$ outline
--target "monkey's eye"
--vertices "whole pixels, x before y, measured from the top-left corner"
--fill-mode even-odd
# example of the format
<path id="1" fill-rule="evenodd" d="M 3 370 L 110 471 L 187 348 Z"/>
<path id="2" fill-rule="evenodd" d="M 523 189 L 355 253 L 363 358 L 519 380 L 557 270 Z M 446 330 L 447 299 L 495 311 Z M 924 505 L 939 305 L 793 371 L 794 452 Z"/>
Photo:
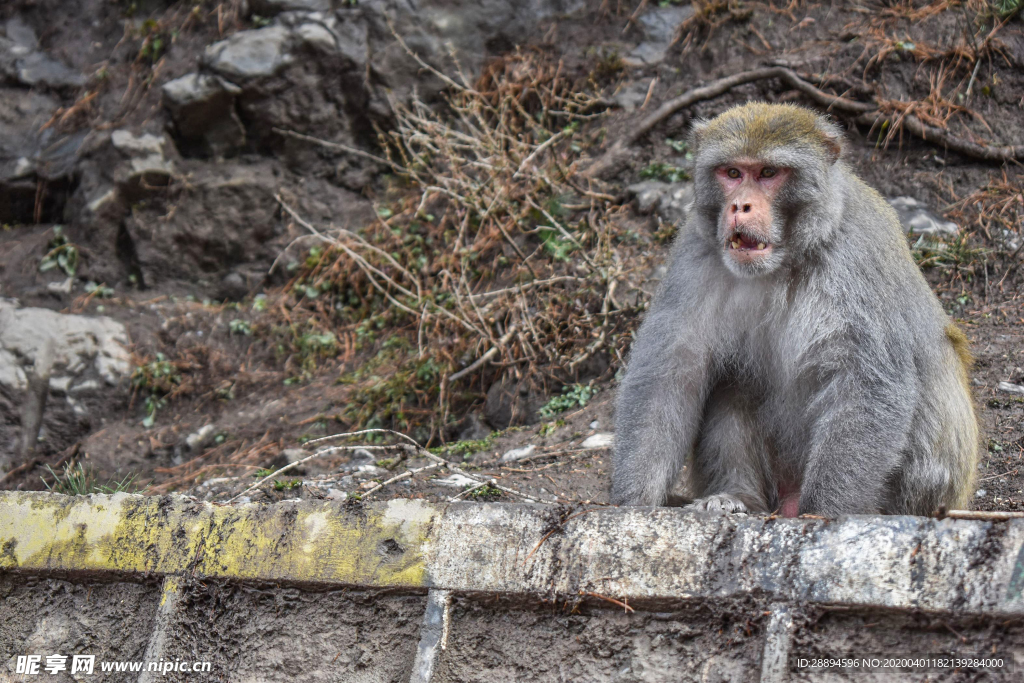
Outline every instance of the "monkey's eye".
<path id="1" fill-rule="evenodd" d="M 771 178 L 775 176 L 777 172 L 774 168 L 768 167 L 764 167 L 761 172 L 761 177 L 766 178 Z"/>
<path id="2" fill-rule="evenodd" d="M 729 178 L 736 179 L 740 177 L 742 173 L 738 169 L 734 168 L 730 168 L 726 171 Z"/>

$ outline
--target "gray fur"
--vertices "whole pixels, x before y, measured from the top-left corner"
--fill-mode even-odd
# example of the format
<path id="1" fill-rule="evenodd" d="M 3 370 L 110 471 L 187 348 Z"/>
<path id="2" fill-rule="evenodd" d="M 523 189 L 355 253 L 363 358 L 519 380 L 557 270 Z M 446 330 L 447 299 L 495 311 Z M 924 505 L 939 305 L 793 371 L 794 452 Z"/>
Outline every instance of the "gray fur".
<path id="1" fill-rule="evenodd" d="M 711 171 L 731 154 L 728 143 L 708 138 L 700 132 L 695 179 L 696 209 L 674 243 L 668 274 L 637 335 L 618 397 L 612 503 L 630 505 L 663 505 L 685 462 L 687 483 L 700 509 L 761 512 L 778 510 L 780 484 L 800 489 L 799 513 L 832 516 L 848 513 L 929 514 L 941 506 L 955 507 L 967 504 L 976 465 L 977 427 L 963 367 L 947 331 L 950 321 L 911 257 L 895 212 L 843 162 L 803 145 L 766 149 L 763 160 L 795 169 L 775 207 L 771 241 L 778 246 L 767 269 L 746 273 L 726 262 L 719 222 L 724 197 Z M 833 130 L 822 117 L 821 128 Z"/>

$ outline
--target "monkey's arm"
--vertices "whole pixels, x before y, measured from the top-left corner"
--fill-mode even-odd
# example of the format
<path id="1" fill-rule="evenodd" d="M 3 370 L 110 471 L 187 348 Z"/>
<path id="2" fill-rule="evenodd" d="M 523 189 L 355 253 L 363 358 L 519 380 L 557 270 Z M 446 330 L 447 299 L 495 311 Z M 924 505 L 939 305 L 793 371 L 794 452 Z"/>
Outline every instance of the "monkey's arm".
<path id="1" fill-rule="evenodd" d="M 688 269 L 685 264 L 675 263 L 671 272 L 681 276 L 667 282 L 640 329 L 632 349 L 627 371 L 617 398 L 614 467 L 611 498 L 613 504 L 658 506 L 663 504 L 684 460 L 692 449 L 709 389 L 711 362 L 708 340 L 710 322 L 701 320 L 692 302 L 701 300 L 698 285 L 700 268 Z"/>
<path id="2" fill-rule="evenodd" d="M 887 480 L 898 466 L 908 438 L 917 392 L 913 362 L 889 358 L 871 367 L 855 358 L 848 360 L 845 367 L 833 374 L 808 407 L 814 416 L 809 452 L 801 488 L 799 513 L 833 517 L 841 514 L 880 513 L 884 503 Z M 860 358 L 884 358 L 870 352 Z"/>

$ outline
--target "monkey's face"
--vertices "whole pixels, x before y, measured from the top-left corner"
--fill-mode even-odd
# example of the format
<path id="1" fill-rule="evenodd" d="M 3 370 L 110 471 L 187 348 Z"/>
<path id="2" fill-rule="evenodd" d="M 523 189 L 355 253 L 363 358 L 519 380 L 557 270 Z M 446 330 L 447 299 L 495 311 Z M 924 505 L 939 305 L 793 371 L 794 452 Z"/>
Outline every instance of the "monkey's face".
<path id="1" fill-rule="evenodd" d="M 747 158 L 741 158 L 715 168 L 714 175 L 724 194 L 724 201 L 718 227 L 718 236 L 723 247 L 723 256 L 727 267 L 737 275 L 750 276 L 764 274 L 773 270 L 781 263 L 781 231 L 777 227 L 773 206 L 791 174 L 790 169 L 771 165 Z"/>

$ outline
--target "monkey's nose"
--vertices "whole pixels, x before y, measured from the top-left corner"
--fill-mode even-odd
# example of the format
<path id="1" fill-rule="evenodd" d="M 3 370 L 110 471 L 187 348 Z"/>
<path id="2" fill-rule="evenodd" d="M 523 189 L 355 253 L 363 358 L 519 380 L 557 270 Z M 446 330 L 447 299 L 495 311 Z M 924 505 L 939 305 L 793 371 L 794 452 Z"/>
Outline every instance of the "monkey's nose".
<path id="1" fill-rule="evenodd" d="M 751 204 L 747 203 L 742 205 L 742 213 L 749 213 L 752 208 Z M 731 208 L 733 213 L 736 213 L 740 211 L 740 206 L 738 203 L 734 203 Z"/>

